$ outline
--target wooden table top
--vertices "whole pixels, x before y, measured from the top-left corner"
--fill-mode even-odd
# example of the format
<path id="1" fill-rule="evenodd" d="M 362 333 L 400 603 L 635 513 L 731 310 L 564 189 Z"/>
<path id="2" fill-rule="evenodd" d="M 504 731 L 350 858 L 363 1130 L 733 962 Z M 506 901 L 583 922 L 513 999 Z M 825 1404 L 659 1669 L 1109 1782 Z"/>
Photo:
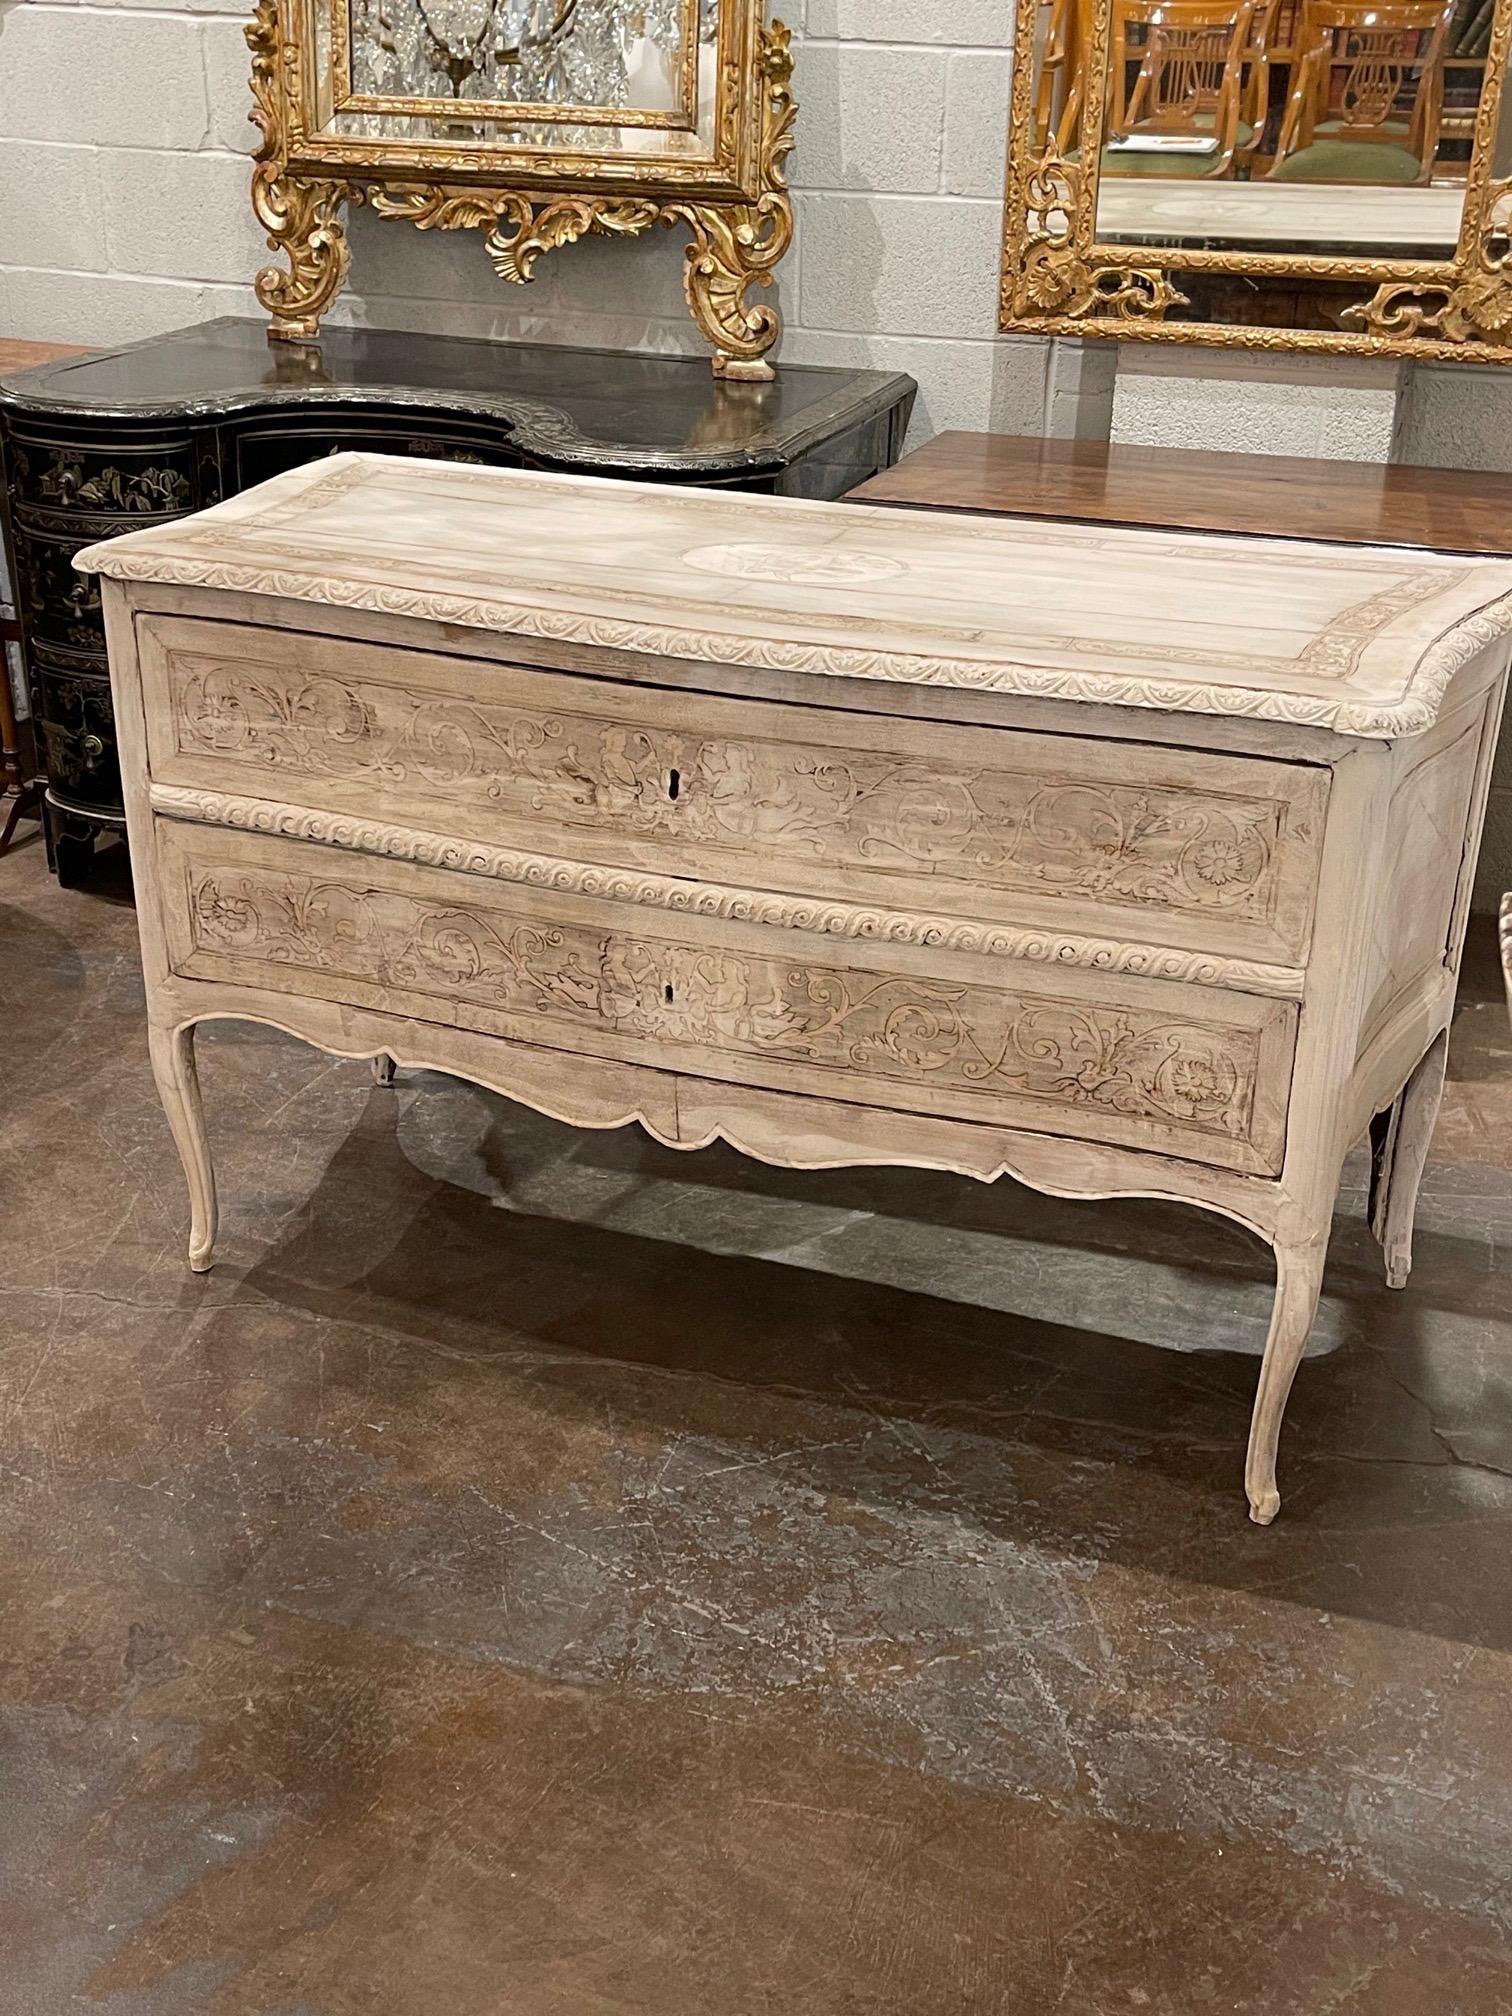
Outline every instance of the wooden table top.
<path id="1" fill-rule="evenodd" d="M 1512 632 L 1512 564 L 1319 544 L 891 510 L 348 452 L 301 466 L 188 519 L 168 520 L 86 549 L 76 563 L 120 580 L 196 585 L 694 661 L 743 665 L 825 681 L 853 678 L 1272 720 L 1367 736 L 1415 733 L 1431 724 L 1453 671 L 1479 644 Z"/>
<path id="2" fill-rule="evenodd" d="M 1512 475 L 1288 457 L 1272 457 L 946 431 L 851 492 L 846 501 L 1328 541 L 1346 544 L 1418 545 L 1454 552 L 1512 556 Z"/>
<path id="3" fill-rule="evenodd" d="M 71 355 L 82 354 L 86 346 L 5 339 L 0 339 L 0 375 L 28 370 Z"/>

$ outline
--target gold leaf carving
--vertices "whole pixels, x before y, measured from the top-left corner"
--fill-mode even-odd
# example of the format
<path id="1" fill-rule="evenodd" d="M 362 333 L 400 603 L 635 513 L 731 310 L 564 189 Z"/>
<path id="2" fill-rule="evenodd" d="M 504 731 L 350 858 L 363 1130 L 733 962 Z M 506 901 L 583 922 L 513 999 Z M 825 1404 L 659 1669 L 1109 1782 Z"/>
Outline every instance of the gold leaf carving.
<path id="1" fill-rule="evenodd" d="M 767 285 L 792 240 L 793 216 L 782 164 L 793 143 L 790 33 L 780 21 L 760 30 L 754 72 L 733 33 L 721 42 L 715 160 L 749 195 L 704 195 L 709 168 L 662 159 L 644 175 L 630 176 L 623 156 L 593 157 L 550 152 L 502 163 L 512 178 L 496 185 L 478 182 L 479 154 L 425 151 L 426 179 L 414 181 L 409 158 L 348 136 L 321 134 L 318 156 L 323 172 L 290 169 L 302 128 L 303 16 L 295 0 L 260 0 L 245 35 L 252 53 L 253 117 L 262 134 L 253 180 L 253 208 L 289 268 L 266 267 L 256 279 L 257 298 L 272 312 L 274 335 L 310 339 L 344 279 L 350 258 L 341 216 L 345 203 L 370 200 L 377 213 L 428 229 L 481 229 L 496 273 L 513 285 L 529 281 L 539 255 L 592 235 L 637 236 L 656 222 L 685 224 L 691 234 L 684 286 L 692 315 L 713 346 L 716 376 L 770 378 L 765 356 L 780 332 L 776 310 L 746 301 L 752 285 Z M 740 140 L 747 93 L 761 92 L 755 145 Z"/>
<path id="2" fill-rule="evenodd" d="M 1434 336 L 1459 345 L 1478 340 L 1498 346 L 1512 345 L 1512 275 L 1508 272 L 1509 230 L 1512 226 L 1512 179 L 1495 182 L 1487 190 L 1485 220 L 1476 248 L 1474 266 L 1463 276 L 1438 284 L 1382 283 L 1368 302 L 1344 312 L 1343 320 L 1381 341 Z"/>
<path id="3" fill-rule="evenodd" d="M 599 197 L 560 198 L 532 208 L 523 198 L 509 214 L 515 228 L 507 233 L 498 222 L 488 236 L 485 247 L 500 278 L 515 283 L 529 282 L 539 254 L 573 242 L 590 232 L 605 236 L 633 236 L 647 230 L 657 217 L 657 206 L 650 201 Z"/>
<path id="4" fill-rule="evenodd" d="M 378 214 L 411 222 L 419 229 L 454 229 L 491 228 L 500 212 L 514 200 L 506 192 L 491 190 L 456 191 L 437 184 L 374 188 L 370 193 L 370 205 Z"/>
<path id="5" fill-rule="evenodd" d="M 1512 364 L 1512 274 L 1508 270 L 1512 178 L 1495 176 L 1503 79 L 1512 45 L 1512 7 L 1495 9 L 1477 109 L 1460 239 L 1452 257 L 1428 259 L 1358 253 L 1315 255 L 1301 248 L 1252 251 L 1194 243 L 1130 246 L 1098 240 L 1098 193 L 1106 108 L 1101 90 L 1085 91 L 1073 116 L 1076 132 L 1048 133 L 1033 100 L 1042 48 L 1042 15 L 1022 12 L 1016 38 L 1010 108 L 1011 145 L 1000 294 L 1000 326 L 1167 342 L 1194 341 L 1263 350 L 1339 351 L 1398 357 L 1469 357 Z M 1336 328 L 1186 320 L 1169 312 L 1191 305 L 1172 283 L 1171 272 L 1183 275 L 1228 275 L 1291 292 L 1301 283 L 1360 282 L 1373 288 L 1364 302 L 1338 312 Z M 1111 0 L 1090 0 L 1082 22 L 1079 74 L 1099 81 L 1107 76 Z"/>
<path id="6" fill-rule="evenodd" d="M 603 235 L 634 235 L 650 227 L 658 213 L 654 202 L 606 196 L 572 196 L 539 201 L 517 190 L 477 189 L 461 193 L 438 184 L 374 189 L 369 200 L 379 214 L 409 221 L 421 229 L 485 229 L 485 247 L 499 276 L 516 285 L 530 281 L 539 254 L 570 243 L 591 232 Z"/>
<path id="7" fill-rule="evenodd" d="M 285 167 L 288 99 L 300 60 L 298 44 L 281 37 L 279 0 L 258 0 L 253 19 L 243 31 L 252 55 L 253 120 L 264 136 L 255 156 L 252 190 L 253 210 L 268 233 L 269 247 L 286 255 L 288 271 L 272 266 L 262 269 L 254 282 L 258 300 L 273 315 L 272 333 L 291 338 L 312 338 L 318 331 L 320 317 L 344 281 L 350 254 L 340 215 L 345 203 L 362 201 L 360 190 L 345 182 L 292 176 Z"/>
<path id="8" fill-rule="evenodd" d="M 761 32 L 761 73 L 764 89 L 760 158 L 761 193 L 752 205 L 729 207 L 693 202 L 670 205 L 663 211 L 663 223 L 685 222 L 693 237 L 686 256 L 685 291 L 695 321 L 715 346 L 715 375 L 736 378 L 769 378 L 773 372 L 763 360 L 780 331 L 778 313 L 768 304 L 748 304 L 746 297 L 752 285 L 770 286 L 774 270 L 789 247 L 793 233 L 793 213 L 784 164 L 794 143 L 793 128 L 797 110 L 789 90 L 793 67 L 790 30 L 779 20 Z"/>
<path id="9" fill-rule="evenodd" d="M 1081 204 L 1082 178 L 1078 164 L 1062 156 L 1052 138 L 1027 177 L 1023 251 L 1011 298 L 1014 315 L 1041 314 L 1093 319 L 1104 316 L 1123 321 L 1161 318 L 1169 307 L 1186 305 L 1186 300 L 1157 268 L 1098 267 L 1089 263 L 1076 238 L 1075 223 Z"/>

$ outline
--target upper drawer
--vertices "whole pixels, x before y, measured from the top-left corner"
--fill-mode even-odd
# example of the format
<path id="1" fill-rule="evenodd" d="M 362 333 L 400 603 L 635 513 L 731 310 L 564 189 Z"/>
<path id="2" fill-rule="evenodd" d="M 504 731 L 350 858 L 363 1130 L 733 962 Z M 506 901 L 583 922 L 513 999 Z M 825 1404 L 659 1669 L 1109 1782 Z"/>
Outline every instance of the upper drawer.
<path id="1" fill-rule="evenodd" d="M 1089 932 L 1296 965 L 1306 957 L 1328 774 L 1318 767 L 1063 735 L 967 727 L 710 696 L 206 621 L 156 617 L 142 621 L 151 768 L 158 779 L 390 819 L 540 853 L 930 914 Z"/>

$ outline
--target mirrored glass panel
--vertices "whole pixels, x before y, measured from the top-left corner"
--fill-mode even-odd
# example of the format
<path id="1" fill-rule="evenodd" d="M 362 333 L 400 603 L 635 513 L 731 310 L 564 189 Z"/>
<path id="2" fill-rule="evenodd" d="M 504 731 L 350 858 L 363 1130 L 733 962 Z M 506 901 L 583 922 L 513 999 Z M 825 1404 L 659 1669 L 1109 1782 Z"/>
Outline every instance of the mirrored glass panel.
<path id="1" fill-rule="evenodd" d="M 721 0 L 315 0 L 315 57 L 321 132 L 347 139 L 579 150 L 667 159 L 708 156 L 713 139 Z"/>
<path id="2" fill-rule="evenodd" d="M 1086 90 L 1102 92 L 1103 120 L 1096 227 L 1098 241 L 1115 244 L 1433 259 L 1449 257 L 1458 238 L 1496 0 L 1112 0 L 1106 12 L 1106 51 L 1092 79 L 1092 0 L 1044 0 L 1040 10 L 1035 101 L 1037 135 L 1075 162 Z"/>

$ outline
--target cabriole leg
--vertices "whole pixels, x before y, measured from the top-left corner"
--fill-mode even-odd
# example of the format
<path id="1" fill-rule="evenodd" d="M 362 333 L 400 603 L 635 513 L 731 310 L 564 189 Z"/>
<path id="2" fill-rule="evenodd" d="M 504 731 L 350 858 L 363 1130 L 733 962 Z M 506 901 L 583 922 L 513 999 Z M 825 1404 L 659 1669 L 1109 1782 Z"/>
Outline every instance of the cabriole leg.
<path id="1" fill-rule="evenodd" d="M 156 1084 L 185 1173 L 192 1205 L 188 1263 L 194 1272 L 209 1270 L 217 1225 L 216 1194 L 194 1054 L 194 1028 L 192 1024 L 175 1030 L 152 1025 L 149 1029 L 150 1053 Z"/>
<path id="2" fill-rule="evenodd" d="M 1388 1287 L 1404 1289 L 1411 1270 L 1413 1224 L 1420 1185 L 1440 1106 L 1447 1062 L 1448 1036 L 1444 1030 L 1426 1052 L 1386 1118 L 1385 1137 L 1378 1154 L 1370 1229 L 1383 1248 Z"/>
<path id="3" fill-rule="evenodd" d="M 1255 1398 L 1246 1464 L 1246 1491 L 1253 1521 L 1268 1526 L 1279 1511 L 1280 1497 L 1276 1484 L 1276 1460 L 1281 1424 L 1289 1393 L 1315 1316 L 1319 1298 L 1327 1240 L 1326 1233 L 1305 1245 L 1278 1245 L 1275 1250 L 1277 1278 L 1272 1317 Z"/>

